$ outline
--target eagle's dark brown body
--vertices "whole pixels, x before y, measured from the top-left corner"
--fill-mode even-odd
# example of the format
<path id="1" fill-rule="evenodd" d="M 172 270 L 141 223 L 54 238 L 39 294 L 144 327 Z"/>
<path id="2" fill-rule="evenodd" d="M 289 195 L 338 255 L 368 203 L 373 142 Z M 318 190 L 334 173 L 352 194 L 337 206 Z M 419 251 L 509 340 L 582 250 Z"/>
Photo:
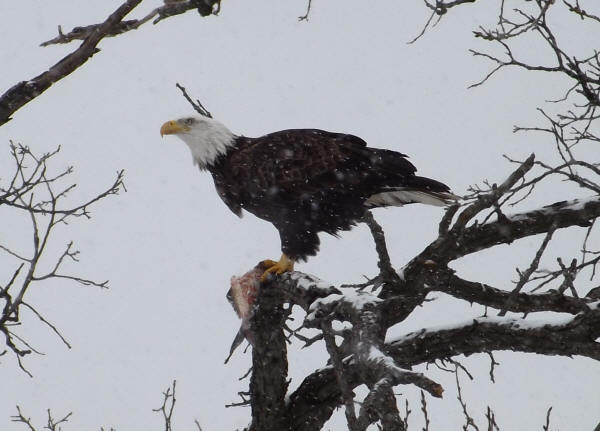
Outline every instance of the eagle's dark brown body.
<path id="1" fill-rule="evenodd" d="M 242 208 L 274 224 L 280 233 L 283 252 L 293 260 L 303 260 L 317 252 L 319 247 L 318 232 L 325 232 L 334 235 L 339 231 L 350 229 L 368 208 L 391 205 L 400 205 L 421 201 L 413 197 L 420 194 L 438 200 L 443 204 L 451 195 L 447 186 L 437 181 L 415 175 L 416 168 L 402 154 L 388 150 L 369 148 L 363 140 L 355 136 L 312 129 L 294 129 L 277 132 L 258 138 L 238 137 L 228 151 L 207 167 L 213 176 L 218 193 L 231 210 L 240 216 Z"/>

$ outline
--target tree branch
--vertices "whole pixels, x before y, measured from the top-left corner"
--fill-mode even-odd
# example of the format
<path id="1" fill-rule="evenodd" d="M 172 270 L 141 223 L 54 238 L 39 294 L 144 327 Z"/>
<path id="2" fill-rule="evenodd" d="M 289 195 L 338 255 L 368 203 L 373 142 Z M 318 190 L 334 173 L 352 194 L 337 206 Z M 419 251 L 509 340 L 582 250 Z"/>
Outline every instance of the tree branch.
<path id="1" fill-rule="evenodd" d="M 590 299 L 570 297 L 555 291 L 538 294 L 516 293 L 495 288 L 486 284 L 465 280 L 453 274 L 448 274 L 447 283 L 430 285 L 430 290 L 442 292 L 466 301 L 501 310 L 505 310 L 517 313 L 529 313 L 547 311 L 575 314 L 589 310 L 589 306 L 594 301 Z"/>
<path id="2" fill-rule="evenodd" d="M 596 218 L 600 216 L 600 197 L 591 197 L 587 199 L 577 199 L 570 201 L 562 201 L 534 210 L 507 216 L 505 219 L 465 228 L 459 236 L 453 233 L 439 237 L 408 265 L 413 266 L 427 260 L 431 260 L 439 264 L 443 264 L 475 252 L 497 245 L 511 243 L 518 239 L 546 232 L 551 229 L 559 229 L 574 226 L 586 227 Z"/>
<path id="3" fill-rule="evenodd" d="M 125 16 L 143 0 L 127 0 L 101 24 L 85 38 L 84 42 L 73 52 L 67 55 L 47 71 L 27 81 L 22 81 L 11 88 L 0 97 L 0 126 L 8 122 L 13 113 L 48 89 L 51 85 L 68 75 L 82 65 L 98 51 L 97 44 L 108 34 L 114 31 Z"/>
<path id="4" fill-rule="evenodd" d="M 596 304 L 553 294 L 531 295 L 519 293 L 509 307 L 505 302 L 510 298 L 511 292 L 502 292 L 489 287 L 456 278 L 451 281 L 457 291 L 461 291 L 460 296 L 468 299 L 470 295 L 484 296 L 486 292 L 491 293 L 495 301 L 506 301 L 496 306 L 519 309 L 527 304 L 542 309 L 551 308 L 562 311 L 581 312 L 561 323 L 553 324 L 543 321 L 537 323 L 522 319 L 479 318 L 447 329 L 425 330 L 410 334 L 386 344 L 383 348 L 381 357 L 393 358 L 393 362 L 405 368 L 455 356 L 506 350 L 564 356 L 580 355 L 600 360 L 600 345 L 595 340 L 600 334 L 600 309 Z M 334 368 L 330 366 L 319 370 L 307 377 L 294 393 L 290 395 L 286 408 L 292 430 L 303 430 L 319 429 L 342 400 Z M 350 388 L 365 382 L 357 356 L 343 363 L 343 375 Z M 294 280 L 298 275 L 280 277 L 287 290 L 294 289 Z M 335 311 L 340 319 L 345 315 L 344 308 L 329 306 L 328 312 Z M 314 300 L 318 304 L 334 304 L 333 298 L 324 297 L 324 300 Z M 308 307 L 316 317 L 321 314 L 315 312 L 319 307 L 314 304 Z M 428 386 L 436 394 L 435 386 Z M 329 313 L 323 311 L 322 318 Z M 302 290 L 306 290 L 307 286 L 302 286 Z M 375 358 L 379 355 L 368 355 Z M 377 395 L 373 391 L 372 398 Z"/>

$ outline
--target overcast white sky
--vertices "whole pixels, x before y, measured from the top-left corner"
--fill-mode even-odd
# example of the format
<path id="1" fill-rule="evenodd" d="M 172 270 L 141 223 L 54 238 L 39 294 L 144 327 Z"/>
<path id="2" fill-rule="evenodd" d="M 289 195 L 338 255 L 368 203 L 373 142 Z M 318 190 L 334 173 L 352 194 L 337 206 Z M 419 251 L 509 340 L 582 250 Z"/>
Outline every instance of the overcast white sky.
<path id="1" fill-rule="evenodd" d="M 121 430 L 158 430 L 162 419 L 150 411 L 161 404 L 161 392 L 176 378 L 178 391 L 175 426 L 179 430 L 191 429 L 196 417 L 206 431 L 243 428 L 250 418 L 248 408 L 224 409 L 248 383 L 236 380 L 250 367 L 250 355 L 237 353 L 227 366 L 222 363 L 240 323 L 225 298 L 231 275 L 245 272 L 261 259 L 279 257 L 279 238 L 272 226 L 249 215 L 239 221 L 219 199 L 209 176 L 193 167 L 188 149 L 177 139 L 160 139 L 160 124 L 192 110 L 173 85 L 179 81 L 234 133 L 255 136 L 286 128 L 313 127 L 356 134 L 373 146 L 397 150 L 410 155 L 421 174 L 443 180 L 459 194 L 481 180 L 501 181 L 512 168 L 501 159 L 504 152 L 519 158 L 532 152 L 551 157 L 553 146 L 534 135 L 512 135 L 512 125 L 538 122 L 535 107 L 558 95 L 563 81 L 549 76 L 506 71 L 476 90 L 465 89 L 489 71 L 490 64 L 471 56 L 466 49 L 478 46 L 471 33 L 480 23 L 493 23 L 498 14 L 485 2 L 457 9 L 413 46 L 405 44 L 419 32 L 429 13 L 420 1 L 314 0 L 310 21 L 299 23 L 306 1 L 227 0 L 220 16 L 203 19 L 193 12 L 100 43 L 102 51 L 81 68 L 15 114 L 13 121 L 0 128 L 0 181 L 10 166 L 8 143 L 11 138 L 41 153 L 62 146 L 54 168 L 75 164 L 78 187 L 69 197 L 74 203 L 107 188 L 118 169 L 125 169 L 127 192 L 99 203 L 90 222 L 78 220 L 56 233 L 53 252 L 58 253 L 71 238 L 82 253 L 80 263 L 66 267 L 73 273 L 100 280 L 110 279 L 109 291 L 52 281 L 31 288 L 29 301 L 61 330 L 74 348 L 67 350 L 51 332 L 28 316 L 20 333 L 47 355 L 24 360 L 34 377 L 21 373 L 10 354 L 0 359 L 0 429 L 21 430 L 25 427 L 8 421 L 18 404 L 41 425 L 48 407 L 58 415 L 75 412 L 64 430 L 114 428 Z M 599 422 L 600 370 L 594 361 L 498 353 L 497 384 L 489 384 L 487 356 L 466 359 L 478 381 L 465 383 L 464 394 L 475 417 L 482 420 L 486 405 L 494 406 L 501 429 L 541 429 L 547 408 L 553 404 L 553 429 L 590 430 Z M 99 2 L 24 0 L 0 3 L 0 90 L 37 75 L 74 48 L 70 45 L 41 48 L 39 43 L 55 36 L 58 23 L 65 29 L 101 21 L 121 3 L 117 0 Z M 297 268 L 335 283 L 357 281 L 376 272 L 375 254 L 367 230 L 361 226 L 337 239 L 323 236 L 320 255 Z M 441 209 L 417 206 L 374 212 L 385 229 L 394 263 L 399 267 L 434 238 Z M 515 266 L 534 254 L 540 238 L 532 238 L 469 258 L 457 266 L 465 277 L 510 288 Z M 453 323 L 483 312 L 441 297 L 394 330 L 392 336 L 420 327 Z M 451 376 L 430 370 L 447 388 L 445 400 L 430 400 L 432 429 L 460 429 L 462 419 Z M 292 388 L 327 359 L 322 344 L 306 350 L 291 349 Z M 2 225 L 0 238 L 26 253 L 31 246 L 27 224 Z M 575 22 L 556 17 L 563 42 L 571 46 L 598 40 L 599 33 L 576 32 Z M 401 386 L 398 391 L 411 397 L 413 427 L 420 423 L 417 390 Z M 572 233 L 560 233 L 564 255 L 578 250 Z M 4 281 L 13 268 L 5 256 L 0 259 L 0 278 Z M 346 419 L 338 412 L 330 423 L 330 429 L 344 429 Z M 543 57 L 544 51 L 522 45 L 523 52 Z M 159 4 L 157 0 L 134 12 L 136 17 Z M 558 194 L 546 202 L 572 197 Z"/>

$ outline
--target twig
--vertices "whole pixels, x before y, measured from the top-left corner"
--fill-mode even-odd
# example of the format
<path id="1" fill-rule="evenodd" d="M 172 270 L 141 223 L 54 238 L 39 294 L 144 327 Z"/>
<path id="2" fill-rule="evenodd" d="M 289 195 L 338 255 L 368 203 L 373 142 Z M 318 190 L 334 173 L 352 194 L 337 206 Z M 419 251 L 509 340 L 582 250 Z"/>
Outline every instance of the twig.
<path id="1" fill-rule="evenodd" d="M 312 4 L 312 0 L 308 0 L 307 3 L 307 7 L 306 12 L 303 16 L 299 16 L 298 19 L 300 21 L 308 21 L 309 16 L 311 11 Z"/>
<path id="2" fill-rule="evenodd" d="M 488 422 L 488 430 L 486 431 L 500 431 L 499 427 L 496 422 L 495 415 L 494 411 L 488 406 L 487 405 L 486 415 L 485 415 Z"/>
<path id="3" fill-rule="evenodd" d="M 555 231 L 554 227 L 550 227 L 546 234 L 542 243 L 538 249 L 535 256 L 527 270 L 522 273 L 519 272 L 520 278 L 515 287 L 512 291 L 511 297 L 509 297 L 508 301 L 511 301 L 514 297 L 515 294 L 519 293 L 526 283 L 528 283 L 532 274 L 536 271 L 539 265 L 540 260 L 550 241 Z M 504 307 L 497 315 L 502 316 L 506 315 L 507 310 Z"/>
<path id="4" fill-rule="evenodd" d="M 58 420 L 54 419 L 51 413 L 50 409 L 48 409 L 47 412 L 47 424 L 45 428 L 49 430 L 50 431 L 60 431 L 63 429 L 62 428 L 58 426 L 63 423 L 67 422 L 72 415 L 72 411 L 66 415 L 61 419 Z"/>
<path id="5" fill-rule="evenodd" d="M 162 414 L 165 424 L 165 431 L 172 431 L 172 418 L 173 412 L 176 402 L 176 380 L 173 380 L 172 384 L 167 390 L 163 392 L 163 402 L 161 406 L 155 409 L 152 409 L 152 411 Z"/>
<path id="6" fill-rule="evenodd" d="M 176 87 L 181 90 L 182 94 L 198 113 L 209 118 L 212 118 L 212 114 L 204 107 L 198 99 L 197 98 L 195 103 L 188 94 L 185 88 L 178 83 L 176 83 Z"/>
<path id="7" fill-rule="evenodd" d="M 67 340 L 52 323 L 37 311 L 36 307 L 25 300 L 32 285 L 52 278 L 73 281 L 87 285 L 93 285 L 105 288 L 108 282 L 98 282 L 88 279 L 59 272 L 65 260 L 78 261 L 79 252 L 73 248 L 73 241 L 69 242 L 60 256 L 56 257 L 51 270 L 43 275 L 38 275 L 38 263 L 49 259 L 46 253 L 54 228 L 60 223 L 68 223 L 71 218 L 83 216 L 90 218 L 89 207 L 105 197 L 118 193 L 123 186 L 123 172 L 118 172 L 116 181 L 106 190 L 82 204 L 69 208 L 64 208 L 61 203 L 67 192 L 76 186 L 72 184 L 60 189 L 61 182 L 74 171 L 70 167 L 56 175 L 49 174 L 49 163 L 52 157 L 58 154 L 60 148 L 37 157 L 28 147 L 11 143 L 11 152 L 16 168 L 7 186 L 0 185 L 0 205 L 18 214 L 22 212 L 31 222 L 31 236 L 32 250 L 29 255 L 0 244 L 0 248 L 12 258 L 17 260 L 17 267 L 8 283 L 0 289 L 0 298 L 4 298 L 4 306 L 0 312 L 0 331 L 4 334 L 7 346 L 16 354 L 19 367 L 30 375 L 20 358 L 32 352 L 41 354 L 24 339 L 10 330 L 9 325 L 21 324 L 20 310 L 24 307 L 30 311 L 56 334 L 67 347 L 71 347 Z"/>
<path id="8" fill-rule="evenodd" d="M 429 431 L 429 425 L 430 423 L 428 415 L 427 404 L 425 396 L 423 390 L 420 391 L 421 397 L 421 410 L 423 413 L 425 424 L 423 431 Z"/>
<path id="9" fill-rule="evenodd" d="M 462 408 L 463 414 L 465 418 L 465 424 L 462 429 L 466 431 L 470 426 L 477 431 L 479 431 L 479 429 L 475 423 L 473 419 L 468 412 L 466 404 L 462 397 L 462 392 L 459 378 L 458 373 L 459 368 L 460 367 L 456 366 L 455 371 L 455 377 L 457 389 L 457 398 Z"/>
<path id="10" fill-rule="evenodd" d="M 547 409 L 546 420 L 545 425 L 543 425 L 543 430 L 545 431 L 549 431 L 550 423 L 550 416 L 552 409 L 552 407 L 549 407 L 548 411 Z"/>
<path id="11" fill-rule="evenodd" d="M 36 431 L 36 429 L 31 422 L 31 418 L 26 418 L 21 410 L 20 406 L 16 406 L 17 411 L 16 415 L 11 416 L 11 420 L 14 422 L 24 423 L 29 429 L 31 431 Z"/>
<path id="12" fill-rule="evenodd" d="M 140 19 L 136 19 L 123 21 L 109 32 L 105 37 L 113 37 L 137 29 L 146 23 L 152 20 L 153 25 L 169 17 L 179 15 L 198 8 L 197 2 L 193 0 L 182 0 L 180 1 L 164 1 L 165 4 L 154 9 Z M 69 43 L 76 40 L 82 40 L 99 29 L 100 24 L 93 24 L 91 25 L 75 27 L 68 33 L 63 33 L 61 26 L 58 26 L 58 36 L 40 44 L 44 47 L 55 44 L 62 44 Z M 212 14 L 217 15 L 220 9 L 220 4 L 221 0 L 212 0 L 208 3 L 203 3 L 203 11 L 202 16 L 207 16 Z"/>
<path id="13" fill-rule="evenodd" d="M 491 206 L 515 184 L 533 167 L 535 156 L 531 154 L 502 184 L 496 187 L 488 194 L 477 196 L 476 202 L 466 207 L 459 215 L 451 229 L 456 232 L 463 229 L 470 220 L 482 210 Z"/>
<path id="14" fill-rule="evenodd" d="M 501 365 L 495 359 L 492 352 L 487 352 L 490 358 L 490 372 L 489 370 L 490 379 L 494 384 L 495 382 L 495 378 L 494 373 L 496 364 L 497 365 Z"/>

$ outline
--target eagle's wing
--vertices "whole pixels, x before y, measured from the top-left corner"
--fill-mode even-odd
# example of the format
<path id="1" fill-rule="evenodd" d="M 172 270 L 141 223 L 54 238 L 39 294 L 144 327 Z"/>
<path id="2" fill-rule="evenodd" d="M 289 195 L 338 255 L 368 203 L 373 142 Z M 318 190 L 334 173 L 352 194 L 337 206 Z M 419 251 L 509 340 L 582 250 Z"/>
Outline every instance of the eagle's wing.
<path id="1" fill-rule="evenodd" d="M 354 188 L 381 175 L 409 176 L 414 174 L 415 168 L 402 154 L 391 151 L 368 148 L 365 141 L 353 135 L 329 132 L 316 129 L 297 129 L 277 132 L 258 138 L 240 138 L 246 140 L 229 159 L 230 174 L 234 183 L 243 185 L 245 190 L 256 194 L 274 192 L 292 192 L 312 195 L 335 187 L 340 192 L 350 188 Z"/>

